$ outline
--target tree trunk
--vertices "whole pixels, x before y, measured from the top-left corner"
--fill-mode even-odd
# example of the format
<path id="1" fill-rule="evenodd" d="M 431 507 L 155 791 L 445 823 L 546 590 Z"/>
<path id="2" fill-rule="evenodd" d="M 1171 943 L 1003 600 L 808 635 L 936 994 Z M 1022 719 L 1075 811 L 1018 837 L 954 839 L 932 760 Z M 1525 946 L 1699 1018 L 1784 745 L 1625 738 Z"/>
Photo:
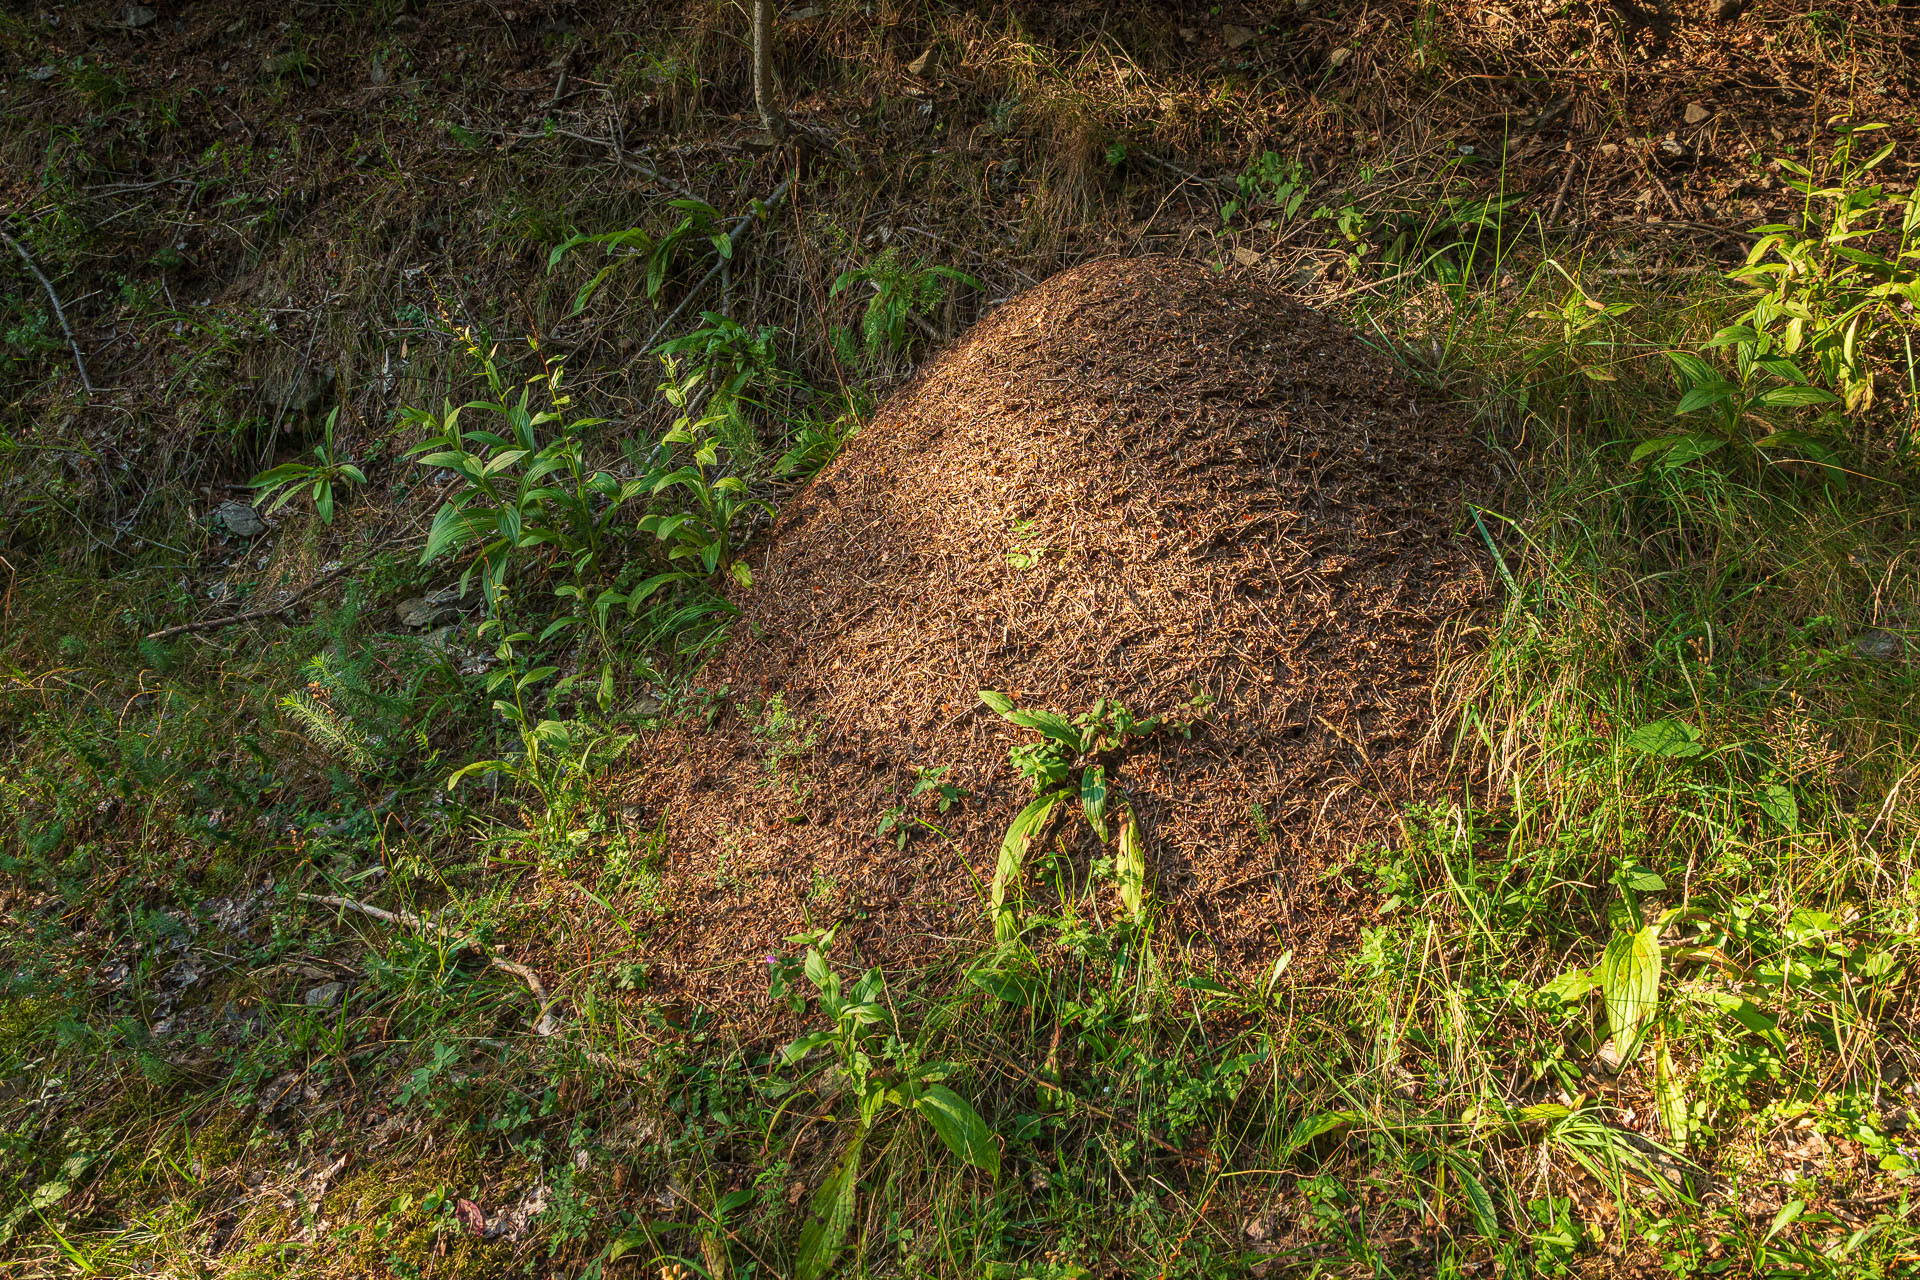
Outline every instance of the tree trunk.
<path id="1" fill-rule="evenodd" d="M 775 140 L 783 138 L 787 131 L 787 121 L 775 99 L 772 75 L 773 0 L 753 0 L 753 83 L 755 102 L 764 129 Z"/>

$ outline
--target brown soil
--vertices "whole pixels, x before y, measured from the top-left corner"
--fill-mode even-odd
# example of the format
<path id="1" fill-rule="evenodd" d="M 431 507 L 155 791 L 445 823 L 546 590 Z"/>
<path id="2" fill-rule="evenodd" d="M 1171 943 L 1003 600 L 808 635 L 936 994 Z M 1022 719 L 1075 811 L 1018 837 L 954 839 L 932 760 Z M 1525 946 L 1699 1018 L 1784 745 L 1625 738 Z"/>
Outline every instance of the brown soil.
<path id="1" fill-rule="evenodd" d="M 1448 648 L 1448 622 L 1486 598 L 1489 576 L 1463 534 L 1463 497 L 1482 477 L 1477 451 L 1457 422 L 1425 408 L 1385 360 L 1346 329 L 1250 277 L 1223 278 L 1190 261 L 1106 260 L 1066 271 L 1008 303 L 926 368 L 789 508 L 752 562 L 756 583 L 704 684 L 731 691 L 718 722 L 650 740 L 627 793 L 667 817 L 675 910 L 658 937 L 663 989 L 744 1010 L 765 1003 L 758 961 L 796 930 L 841 919 L 865 962 L 908 964 L 988 933 L 981 897 L 1007 823 L 1029 795 L 1006 759 L 1009 746 L 1034 738 L 980 705 L 977 690 L 1002 689 L 1025 707 L 1079 713 L 1100 696 L 1118 697 L 1137 715 L 1181 712 L 1200 694 L 1214 700 L 1189 739 L 1165 731 L 1136 748 L 1116 775 L 1141 817 L 1166 929 L 1212 950 L 1225 970 L 1248 976 L 1283 947 L 1317 953 L 1337 930 L 1315 873 L 1394 830 L 1395 805 L 1435 780 L 1433 680 Z M 939 821 L 952 840 L 921 831 L 903 852 L 874 834 L 886 810 L 901 803 L 918 766 L 941 766 L 969 795 Z M 770 740 L 764 701 L 776 694 L 804 727 Z M 1082 869 L 1094 843 L 1083 823 L 1056 818 L 1051 840 L 1072 839 Z M 1272 838 L 1260 838 L 1253 805 L 1263 806 Z"/>

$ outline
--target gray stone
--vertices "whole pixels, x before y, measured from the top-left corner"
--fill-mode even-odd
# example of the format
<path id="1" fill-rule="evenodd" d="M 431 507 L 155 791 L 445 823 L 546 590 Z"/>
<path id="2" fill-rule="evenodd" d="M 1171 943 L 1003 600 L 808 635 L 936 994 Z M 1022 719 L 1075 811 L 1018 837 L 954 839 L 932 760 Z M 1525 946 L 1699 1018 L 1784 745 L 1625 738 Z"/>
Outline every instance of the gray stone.
<path id="1" fill-rule="evenodd" d="M 1685 109 L 1684 118 L 1686 123 L 1690 125 L 1697 125 L 1703 123 L 1711 118 L 1712 112 L 1702 104 L 1696 102 L 1688 104 Z"/>
<path id="2" fill-rule="evenodd" d="M 272 373 L 265 379 L 262 390 L 267 402 L 277 415 L 295 420 L 316 415 L 331 399 L 335 378 L 332 368 L 319 370 L 288 365 Z"/>
<path id="3" fill-rule="evenodd" d="M 124 25 L 129 28 L 134 29 L 145 27 L 156 20 L 158 14 L 151 8 L 140 5 L 128 5 L 122 10 L 121 18 Z"/>
<path id="4" fill-rule="evenodd" d="M 1886 630 L 1876 629 L 1862 633 L 1854 641 L 1855 652 L 1862 658 L 1878 661 L 1890 661 L 1901 657 L 1905 651 L 1905 640 L 1898 634 Z"/>
<path id="5" fill-rule="evenodd" d="M 49 65 L 42 65 L 28 70 L 24 73 L 28 79 L 38 82 L 49 81 L 55 73 L 55 69 Z"/>
<path id="6" fill-rule="evenodd" d="M 254 538 L 268 532 L 268 526 L 255 509 L 250 505 L 235 501 L 228 501 L 221 504 L 213 513 L 213 518 L 229 534 L 245 538 Z"/>
<path id="7" fill-rule="evenodd" d="M 338 981 L 333 981 L 310 988 L 304 995 L 304 1005 L 316 1008 L 332 1008 L 339 1004 L 344 994 L 344 984 Z"/>

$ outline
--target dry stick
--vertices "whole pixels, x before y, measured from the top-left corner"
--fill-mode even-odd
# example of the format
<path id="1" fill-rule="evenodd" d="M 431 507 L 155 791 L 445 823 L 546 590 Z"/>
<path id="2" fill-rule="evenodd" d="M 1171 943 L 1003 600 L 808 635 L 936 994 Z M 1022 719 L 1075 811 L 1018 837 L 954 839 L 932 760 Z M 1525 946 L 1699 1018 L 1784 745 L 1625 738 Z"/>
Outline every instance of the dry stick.
<path id="1" fill-rule="evenodd" d="M 88 395 L 95 394 L 95 389 L 89 379 L 79 346 L 69 325 L 59 298 L 47 276 L 43 273 L 22 243 L 0 229 L 0 239 L 11 246 L 42 286 L 71 348 L 81 382 Z"/>
<path id="2" fill-rule="evenodd" d="M 302 892 L 296 895 L 300 900 L 357 912 L 379 920 L 437 934 L 450 941 L 464 944 L 486 957 L 489 964 L 521 979 L 528 987 L 540 1009 L 532 1030 L 542 1037 L 551 1036 L 559 1027 L 551 1012 L 554 1003 L 537 974 L 530 968 L 495 955 L 468 936 L 407 911 L 391 911 L 337 895 L 321 895 Z"/>
<path id="3" fill-rule="evenodd" d="M 1636 146 L 1635 153 L 1643 172 L 1653 186 L 1664 199 L 1675 219 L 1685 219 L 1684 212 L 1669 189 L 1653 169 L 1646 153 Z"/>
<path id="4" fill-rule="evenodd" d="M 1566 169 L 1546 219 L 1546 224 L 1549 228 L 1555 224 L 1564 205 L 1578 160 L 1577 154 L 1569 150 Z"/>
<path id="5" fill-rule="evenodd" d="M 378 554 L 392 546 L 390 542 L 375 547 L 357 560 L 343 565 L 311 583 L 284 602 L 276 606 L 247 611 L 240 614 L 170 626 L 149 634 L 148 639 L 163 639 L 176 635 L 204 631 L 285 614 L 307 597 L 347 573 L 364 565 Z"/>

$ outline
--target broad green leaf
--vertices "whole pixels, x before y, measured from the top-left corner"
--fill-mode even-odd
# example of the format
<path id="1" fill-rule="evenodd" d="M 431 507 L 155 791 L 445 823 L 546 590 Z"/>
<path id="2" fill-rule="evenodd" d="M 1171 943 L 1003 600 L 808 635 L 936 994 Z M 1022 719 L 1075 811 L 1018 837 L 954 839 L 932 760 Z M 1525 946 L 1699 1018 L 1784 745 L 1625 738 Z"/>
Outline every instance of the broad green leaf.
<path id="1" fill-rule="evenodd" d="M 787 1046 L 781 1057 L 782 1066 L 790 1065 L 802 1059 L 814 1049 L 832 1042 L 834 1033 L 830 1030 L 818 1030 L 799 1037 Z"/>
<path id="2" fill-rule="evenodd" d="M 1060 743 L 1070 751 L 1077 753 L 1082 749 L 1082 736 L 1080 730 L 1065 717 L 1057 713 L 1044 711 L 1015 710 L 1005 717 L 1018 726 L 1037 730 L 1049 738 Z"/>
<path id="3" fill-rule="evenodd" d="M 1664 718 L 1636 728 L 1626 737 L 1624 745 L 1637 752 L 1658 757 L 1680 759 L 1697 755 L 1702 751 L 1700 731 L 1687 723 L 1673 718 Z"/>
<path id="4" fill-rule="evenodd" d="M 1590 970 L 1579 968 L 1570 968 L 1539 988 L 1539 994 L 1566 1004 L 1574 1003 L 1586 997 L 1597 985 Z"/>
<path id="5" fill-rule="evenodd" d="M 1649 926 L 1636 932 L 1618 931 L 1608 943 L 1597 974 L 1605 997 L 1608 1025 L 1622 1066 L 1634 1061 L 1656 1010 L 1663 962 L 1657 926 Z"/>
<path id="6" fill-rule="evenodd" d="M 1290 1158 L 1303 1150 L 1317 1140 L 1327 1136 L 1345 1134 L 1361 1117 L 1361 1113 L 1352 1109 L 1331 1112 L 1311 1114 L 1298 1121 L 1288 1137 L 1283 1158 Z"/>
<path id="7" fill-rule="evenodd" d="M 968 1102 L 943 1085 L 932 1085 L 915 1100 L 915 1108 L 928 1119 L 946 1146 L 956 1155 L 991 1175 L 997 1175 L 1000 1168 L 1000 1152 L 992 1130 Z"/>
<path id="8" fill-rule="evenodd" d="M 1674 365 L 1686 386 L 1694 386 L 1723 380 L 1717 370 L 1707 361 L 1689 352 L 1667 352 L 1668 359 Z"/>
<path id="9" fill-rule="evenodd" d="M 1011 699 L 1004 694 L 991 690 L 979 690 L 978 695 L 980 700 L 999 715 L 1010 718 L 1017 708 Z"/>
<path id="10" fill-rule="evenodd" d="M 811 1204 L 811 1218 L 801 1232 L 795 1270 L 796 1280 L 819 1280 L 828 1275 L 844 1246 L 854 1215 L 859 1165 L 865 1135 L 863 1131 L 851 1144 L 840 1165 L 817 1190 Z"/>
<path id="11" fill-rule="evenodd" d="M 1793 385 L 1769 389 L 1756 398 L 1759 404 L 1778 407 L 1811 405 L 1835 402 L 1840 397 L 1818 387 Z"/>
<path id="12" fill-rule="evenodd" d="M 1097 764 L 1086 769 L 1082 774 L 1081 799 L 1084 814 L 1098 837 L 1104 843 L 1108 838 L 1106 819 L 1108 796 L 1104 767 Z"/>
<path id="13" fill-rule="evenodd" d="M 1723 328 L 1714 334 L 1704 345 L 1711 350 L 1737 344 L 1751 344 L 1759 341 L 1759 334 L 1751 325 L 1738 324 Z"/>
<path id="14" fill-rule="evenodd" d="M 250 488 L 268 488 L 295 480 L 304 479 L 311 471 L 309 464 L 297 463 L 285 463 L 257 475 L 248 482 Z"/>
<path id="15" fill-rule="evenodd" d="M 1498 1219 L 1493 1199 L 1467 1159 L 1457 1152 L 1448 1151 L 1445 1156 L 1447 1166 L 1462 1189 L 1479 1231 L 1484 1238 L 1493 1239 L 1499 1235 Z"/>
<path id="16" fill-rule="evenodd" d="M 1675 410 L 1675 415 L 1683 415 L 1727 400 L 1736 394 L 1739 389 L 1732 384 L 1723 381 L 1695 386 L 1684 393 Z"/>
<path id="17" fill-rule="evenodd" d="M 1802 1200 L 1796 1199 L 1790 1201 L 1779 1210 L 1772 1220 L 1762 1243 L 1769 1243 L 1772 1239 L 1794 1223 L 1806 1211 L 1807 1203 Z"/>
<path id="18" fill-rule="evenodd" d="M 1023 808 L 1010 825 L 1004 837 L 991 887 L 991 905 L 997 913 L 1003 908 L 1008 887 L 1018 881 L 1027 851 L 1065 794 L 1060 791 L 1052 791 L 1038 797 Z"/>
<path id="19" fill-rule="evenodd" d="M 1783 1055 L 1787 1050 L 1786 1040 L 1779 1030 L 1777 1019 L 1760 1009 L 1746 998 L 1725 994 L 1715 997 L 1731 1017 L 1747 1030 L 1765 1040 Z"/>
<path id="20" fill-rule="evenodd" d="M 1754 795 L 1755 804 L 1771 819 L 1789 832 L 1797 830 L 1799 826 L 1799 812 L 1796 798 L 1789 787 L 1778 783 L 1762 786 Z"/>
<path id="21" fill-rule="evenodd" d="M 434 520 L 420 562 L 425 564 L 450 551 L 456 551 L 482 533 L 494 529 L 497 523 L 491 512 L 468 513 L 450 502 L 441 507 Z"/>
<path id="22" fill-rule="evenodd" d="M 1620 882 L 1626 889 L 1641 893 L 1655 893 L 1664 891 L 1667 887 L 1665 881 L 1658 875 L 1638 865 L 1631 865 L 1620 875 Z"/>
<path id="23" fill-rule="evenodd" d="M 1121 827 L 1118 852 L 1115 859 L 1115 873 L 1121 900 L 1131 919 L 1137 922 L 1143 917 L 1146 901 L 1146 865 L 1143 845 L 1137 821 L 1130 807 L 1125 808 Z"/>
<path id="24" fill-rule="evenodd" d="M 1044 990 L 1043 984 L 1035 977 L 1010 973 L 1003 970 L 990 969 L 976 971 L 969 975 L 971 983 L 998 1001 L 1022 1007 L 1031 1007 L 1038 1001 Z"/>

